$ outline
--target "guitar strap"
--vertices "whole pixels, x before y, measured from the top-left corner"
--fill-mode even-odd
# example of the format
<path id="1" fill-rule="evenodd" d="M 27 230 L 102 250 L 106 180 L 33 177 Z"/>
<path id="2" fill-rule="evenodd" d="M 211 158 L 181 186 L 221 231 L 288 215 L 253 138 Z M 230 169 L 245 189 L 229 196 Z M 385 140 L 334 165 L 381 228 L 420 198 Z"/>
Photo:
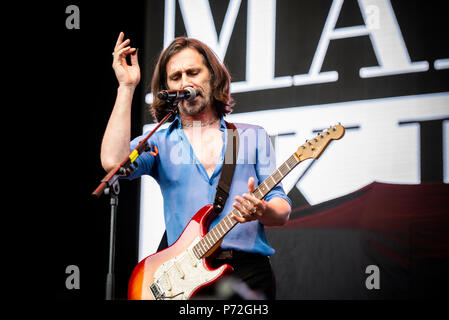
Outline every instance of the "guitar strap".
<path id="1" fill-rule="evenodd" d="M 238 153 L 239 147 L 239 138 L 238 131 L 235 125 L 231 123 L 225 121 L 227 129 L 227 143 L 223 165 L 221 175 L 217 187 L 213 207 L 215 212 L 218 214 L 222 211 L 224 207 L 229 194 L 237 160 Z"/>

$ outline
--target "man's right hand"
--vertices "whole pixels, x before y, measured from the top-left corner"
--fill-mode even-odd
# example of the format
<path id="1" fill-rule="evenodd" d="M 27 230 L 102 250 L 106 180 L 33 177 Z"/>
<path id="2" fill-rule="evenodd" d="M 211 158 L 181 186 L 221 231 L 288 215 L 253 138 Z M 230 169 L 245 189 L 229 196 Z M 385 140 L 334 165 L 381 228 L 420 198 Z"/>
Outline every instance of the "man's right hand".
<path id="1" fill-rule="evenodd" d="M 112 66 L 120 86 L 136 87 L 140 80 L 140 68 L 138 62 L 137 53 L 137 49 L 130 46 L 129 47 L 130 39 L 123 41 L 124 33 L 120 32 L 119 36 L 116 43 L 113 54 L 113 62 Z M 125 57 L 130 54 L 131 54 L 130 60 L 132 65 L 128 65 Z"/>

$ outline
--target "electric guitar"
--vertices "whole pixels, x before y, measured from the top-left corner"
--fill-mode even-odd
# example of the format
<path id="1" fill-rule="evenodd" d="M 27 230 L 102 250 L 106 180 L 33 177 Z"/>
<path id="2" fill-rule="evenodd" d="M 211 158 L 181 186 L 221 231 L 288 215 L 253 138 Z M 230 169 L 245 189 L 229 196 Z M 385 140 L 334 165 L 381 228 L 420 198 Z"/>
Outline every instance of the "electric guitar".
<path id="1" fill-rule="evenodd" d="M 224 237 L 238 222 L 232 218 L 232 214 L 241 216 L 238 210 L 234 209 L 213 228 L 208 232 L 208 226 L 215 217 L 212 204 L 208 204 L 198 211 L 188 224 L 179 238 L 169 247 L 145 258 L 136 266 L 129 280 L 128 293 L 128 299 L 139 300 L 160 300 L 189 299 L 201 289 L 215 282 L 223 276 L 233 270 L 230 265 L 225 264 L 215 269 L 210 268 L 207 259 L 220 245 Z M 263 199 L 280 181 L 302 161 L 311 158 L 317 159 L 332 140 L 340 139 L 345 134 L 345 128 L 339 124 L 329 128 L 318 134 L 315 138 L 308 140 L 302 145 L 272 174 L 261 183 L 252 194 L 259 199 Z"/>

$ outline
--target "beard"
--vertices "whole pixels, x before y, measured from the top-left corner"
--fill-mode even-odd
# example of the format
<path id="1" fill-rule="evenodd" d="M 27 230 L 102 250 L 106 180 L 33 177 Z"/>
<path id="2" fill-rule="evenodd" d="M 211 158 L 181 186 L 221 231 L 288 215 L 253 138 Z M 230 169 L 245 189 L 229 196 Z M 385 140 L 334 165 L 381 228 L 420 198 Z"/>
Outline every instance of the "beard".
<path id="1" fill-rule="evenodd" d="M 184 113 L 191 116 L 197 115 L 204 111 L 208 104 L 208 100 L 207 102 L 204 98 L 198 101 L 194 101 L 198 99 L 195 98 L 195 99 L 191 101 L 183 100 L 179 107 L 182 111 Z M 201 98 L 203 98 L 202 95 Z"/>

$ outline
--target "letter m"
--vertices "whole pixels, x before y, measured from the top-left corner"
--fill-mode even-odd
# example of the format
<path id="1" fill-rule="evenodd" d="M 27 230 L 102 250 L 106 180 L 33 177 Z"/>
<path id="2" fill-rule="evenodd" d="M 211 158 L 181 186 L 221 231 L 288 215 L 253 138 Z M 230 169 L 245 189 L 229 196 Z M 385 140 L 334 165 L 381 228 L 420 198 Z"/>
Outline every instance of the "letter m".
<path id="1" fill-rule="evenodd" d="M 222 62 L 224 59 L 229 42 L 240 6 L 241 0 L 230 0 L 219 36 L 217 34 L 210 6 L 208 0 L 178 0 L 188 37 L 193 37 L 207 44 L 215 53 Z M 176 4 L 176 0 L 165 0 L 164 49 L 168 46 L 174 38 Z"/>

